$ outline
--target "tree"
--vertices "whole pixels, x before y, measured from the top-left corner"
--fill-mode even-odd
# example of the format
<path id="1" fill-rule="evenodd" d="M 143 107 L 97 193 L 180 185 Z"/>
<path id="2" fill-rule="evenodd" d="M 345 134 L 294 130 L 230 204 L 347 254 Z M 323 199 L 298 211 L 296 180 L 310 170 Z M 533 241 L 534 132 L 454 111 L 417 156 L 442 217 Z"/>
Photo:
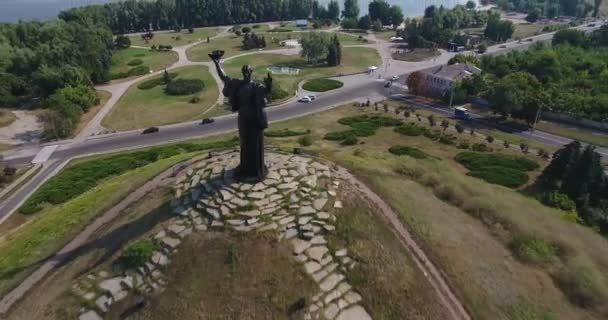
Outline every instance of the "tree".
<path id="1" fill-rule="evenodd" d="M 309 63 L 316 63 L 322 58 L 327 56 L 328 52 L 328 42 L 327 38 L 324 34 L 317 32 L 311 32 L 304 35 L 301 40 L 302 51 L 301 53 L 302 57 L 306 58 Z"/>
<path id="2" fill-rule="evenodd" d="M 569 44 L 573 46 L 583 47 L 589 44 L 588 38 L 584 32 L 582 31 L 571 29 L 564 29 L 566 30 L 561 30 L 555 33 L 552 42 L 554 46 L 562 44 Z"/>
<path id="3" fill-rule="evenodd" d="M 131 46 L 131 42 L 129 37 L 122 35 L 118 35 L 115 40 L 114 43 L 114 47 L 117 49 L 125 49 L 130 47 Z"/>
<path id="4" fill-rule="evenodd" d="M 338 1 L 334 0 L 333 0 L 329 2 L 328 7 L 328 16 L 327 18 L 335 21 L 339 20 L 340 16 L 340 7 Z"/>
<path id="5" fill-rule="evenodd" d="M 381 21 L 379 20 L 374 20 L 372 24 L 372 30 L 376 32 L 382 31 L 383 29 L 383 25 Z"/>
<path id="6" fill-rule="evenodd" d="M 342 16 L 343 18 L 347 18 L 358 19 L 360 10 L 358 4 L 358 0 L 345 0 L 344 5 L 344 9 L 342 12 Z"/>
<path id="7" fill-rule="evenodd" d="M 411 73 L 408 77 L 406 81 L 408 88 L 409 92 L 415 95 L 423 95 L 425 91 L 425 82 L 424 75 L 420 72 L 416 71 L 416 72 Z"/>
<path id="8" fill-rule="evenodd" d="M 491 14 L 486 26 L 484 33 L 485 37 L 492 39 L 497 42 L 505 41 L 510 38 L 513 34 L 515 30 L 513 23 L 510 21 L 500 20 L 500 14 Z"/>
<path id="9" fill-rule="evenodd" d="M 167 84 L 172 80 L 170 75 L 166 69 L 164 71 L 162 80 L 163 84 Z"/>
<path id="10" fill-rule="evenodd" d="M 355 18 L 346 18 L 342 20 L 341 25 L 343 29 L 357 29 L 359 24 L 359 21 Z"/>
<path id="11" fill-rule="evenodd" d="M 594 0 L 593 15 L 593 17 L 599 17 L 599 14 L 602 3 L 603 0 Z"/>
<path id="12" fill-rule="evenodd" d="M 538 19 L 540 15 L 540 10 L 537 8 L 533 8 L 528 14 L 525 19 L 527 21 L 531 23 L 535 23 Z"/>
<path id="13" fill-rule="evenodd" d="M 476 2 L 471 0 L 469 0 L 468 2 L 467 0 L 466 7 L 467 9 L 472 10 L 476 8 Z"/>
<path id="14" fill-rule="evenodd" d="M 478 52 L 479 53 L 483 54 L 484 53 L 487 51 L 487 44 L 484 42 L 483 42 L 479 44 L 477 48 Z"/>
<path id="15" fill-rule="evenodd" d="M 390 18 L 391 20 L 390 11 L 390 5 L 383 0 L 374 0 L 369 3 L 368 9 L 370 18 L 373 21 L 379 20 L 384 25 L 390 24 Z"/>
<path id="16" fill-rule="evenodd" d="M 392 24 L 394 29 L 396 29 L 403 23 L 404 17 L 403 13 L 401 9 L 398 5 L 394 5 L 390 7 L 389 16 L 389 20 L 391 24 Z"/>
<path id="17" fill-rule="evenodd" d="M 364 30 L 369 30 L 371 27 L 371 20 L 369 15 L 363 15 L 359 20 L 358 24 L 358 28 Z"/>
<path id="18" fill-rule="evenodd" d="M 327 62 L 328 66 L 337 66 L 341 64 L 341 45 L 339 39 L 337 35 L 334 35 L 333 39 L 332 40 L 328 46 Z"/>
<path id="19" fill-rule="evenodd" d="M 526 120 L 530 123 L 534 121 L 534 118 L 539 107 L 541 97 L 538 96 L 540 85 L 539 81 L 532 75 L 526 72 L 514 72 L 502 78 L 490 89 L 487 97 L 490 102 L 490 107 L 495 111 L 500 113 L 504 116 L 511 115 L 518 118 Z"/>

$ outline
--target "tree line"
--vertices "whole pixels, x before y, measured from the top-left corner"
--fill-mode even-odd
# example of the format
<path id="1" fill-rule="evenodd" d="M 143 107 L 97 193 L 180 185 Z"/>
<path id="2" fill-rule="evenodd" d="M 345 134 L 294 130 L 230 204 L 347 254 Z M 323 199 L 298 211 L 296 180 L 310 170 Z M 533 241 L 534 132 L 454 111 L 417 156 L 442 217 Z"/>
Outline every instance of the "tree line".
<path id="1" fill-rule="evenodd" d="M 72 9 L 67 12 L 71 14 L 83 11 L 92 12 L 102 11 L 105 21 L 114 34 L 137 32 L 220 25 L 225 25 L 284 20 L 301 19 L 309 18 L 313 13 L 319 17 L 336 19 L 336 11 L 340 11 L 337 1 L 332 1 L 327 9 L 312 0 L 155 0 L 149 1 L 128 0 Z"/>
<path id="2" fill-rule="evenodd" d="M 602 0 L 594 0 L 592 4 L 589 0 L 499 0 L 495 2 L 499 8 L 508 11 L 515 11 L 527 13 L 533 17 L 546 16 L 544 17 L 553 18 L 559 16 L 565 16 L 586 17 L 590 15 L 598 18 Z"/>
<path id="3" fill-rule="evenodd" d="M 422 47 L 446 47 L 448 42 L 458 38 L 458 30 L 464 28 L 481 27 L 487 24 L 492 17 L 492 24 L 490 28 L 490 35 L 494 37 L 496 32 L 494 27 L 496 23 L 502 23 L 499 15 L 485 11 L 477 11 L 462 5 L 458 5 L 451 9 L 443 7 L 430 6 L 425 9 L 424 17 L 421 19 L 406 19 L 405 24 L 405 29 L 399 32 L 399 35 L 405 39 L 411 49 Z M 504 38 L 505 34 L 498 31 L 500 35 L 498 38 Z"/>
<path id="4" fill-rule="evenodd" d="M 361 29 L 365 30 L 372 29 L 375 31 L 380 31 L 385 26 L 392 25 L 395 30 L 398 27 L 402 24 L 404 17 L 402 10 L 398 5 L 389 5 L 385 0 L 374 0 L 369 3 L 368 8 L 369 13 L 359 18 L 359 8 L 355 1 L 345 1 L 345 9 L 343 12 L 343 19 L 341 23 L 342 27 L 346 29 Z"/>
<path id="5" fill-rule="evenodd" d="M 485 96 L 493 109 L 501 114 L 533 122 L 539 109 L 569 114 L 599 121 L 606 121 L 608 117 L 608 47 L 608 26 L 604 26 L 591 35 L 575 30 L 563 30 L 556 33 L 552 45 L 537 44 L 526 51 L 513 51 L 504 55 L 482 57 L 480 66 L 484 73 L 476 79 L 476 86 L 469 86 L 470 94 L 480 94 Z"/>

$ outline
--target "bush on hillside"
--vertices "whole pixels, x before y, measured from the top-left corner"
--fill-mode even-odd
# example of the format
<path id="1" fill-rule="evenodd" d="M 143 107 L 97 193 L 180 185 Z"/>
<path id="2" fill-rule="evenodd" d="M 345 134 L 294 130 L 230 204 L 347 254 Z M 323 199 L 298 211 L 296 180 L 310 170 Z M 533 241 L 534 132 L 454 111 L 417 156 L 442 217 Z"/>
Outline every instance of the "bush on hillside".
<path id="1" fill-rule="evenodd" d="M 515 256 L 525 262 L 542 265 L 554 262 L 557 260 L 557 247 L 541 239 L 532 236 L 522 235 L 516 235 L 510 243 L 510 247 Z"/>
<path id="2" fill-rule="evenodd" d="M 358 140 L 356 136 L 352 135 L 347 137 L 342 141 L 341 145 L 349 146 L 356 145 L 358 142 Z"/>
<path id="3" fill-rule="evenodd" d="M 128 246 L 124 251 L 119 259 L 122 265 L 127 268 L 134 269 L 142 266 L 151 259 L 154 252 L 157 248 L 157 244 L 148 239 L 146 240 L 140 240 Z"/>
<path id="4" fill-rule="evenodd" d="M 471 150 L 478 152 L 490 152 L 493 150 L 485 144 L 481 143 L 474 143 L 472 146 Z"/>
<path id="5" fill-rule="evenodd" d="M 389 148 L 389 152 L 395 155 L 402 156 L 400 155 L 405 155 L 418 159 L 424 159 L 428 157 L 428 155 L 424 152 L 416 148 L 406 146 L 396 145 Z"/>
<path id="6" fill-rule="evenodd" d="M 336 89 L 343 87 L 344 84 L 340 81 L 329 79 L 314 79 L 308 81 L 303 85 L 303 89 L 308 91 L 315 92 L 324 92 Z"/>
<path id="7" fill-rule="evenodd" d="M 527 183 L 529 179 L 528 175 L 524 172 L 517 170 L 505 167 L 497 166 L 488 166 L 478 170 L 470 171 L 467 175 L 474 177 L 479 178 L 493 184 L 501 185 L 507 187 L 512 188 L 516 188 L 521 186 Z"/>
<path id="8" fill-rule="evenodd" d="M 547 206 L 567 211 L 574 210 L 576 209 L 576 205 L 574 201 L 569 198 L 568 195 L 556 191 L 544 193 L 539 196 L 539 200 Z"/>
<path id="9" fill-rule="evenodd" d="M 166 85 L 165 92 L 170 95 L 188 95 L 193 94 L 199 92 L 203 90 L 205 85 L 203 81 L 199 79 L 177 79 L 171 81 Z"/>
<path id="10" fill-rule="evenodd" d="M 590 268 L 583 266 L 570 266 L 567 268 L 563 268 L 556 277 L 557 283 L 558 285 L 566 295 L 571 302 L 583 308 L 591 308 L 599 305 L 605 302 L 608 298 L 608 289 L 602 282 L 602 275 Z"/>
<path id="11" fill-rule="evenodd" d="M 272 101 L 285 99 L 285 98 L 289 96 L 289 93 L 283 89 L 282 88 L 277 82 L 273 83 L 271 90 L 271 99 Z"/>
<path id="12" fill-rule="evenodd" d="M 324 137 L 325 140 L 338 141 L 344 140 L 350 137 L 355 137 L 355 134 L 353 130 L 343 130 L 345 131 L 340 131 L 328 132 Z"/>
<path id="13" fill-rule="evenodd" d="M 310 133 L 310 130 L 302 131 L 290 130 L 292 129 L 284 128 L 286 129 L 274 130 L 269 130 L 264 132 L 265 137 L 273 137 L 277 138 L 282 137 L 286 137 L 299 136 L 304 135 Z"/>
<path id="14" fill-rule="evenodd" d="M 540 167 L 536 162 L 523 157 L 501 154 L 493 154 L 470 152 L 460 152 L 455 158 L 455 160 L 470 170 L 476 170 L 491 166 L 499 166 L 513 169 L 526 172 L 534 170 Z"/>
<path id="15" fill-rule="evenodd" d="M 426 130 L 425 128 L 421 127 L 418 126 L 412 123 L 402 125 L 395 128 L 394 131 L 400 134 L 407 136 L 419 136 L 423 134 Z"/>
<path id="16" fill-rule="evenodd" d="M 302 146 L 311 146 L 313 142 L 313 140 L 311 136 L 309 135 L 305 135 L 307 136 L 303 136 L 297 139 L 298 143 Z"/>

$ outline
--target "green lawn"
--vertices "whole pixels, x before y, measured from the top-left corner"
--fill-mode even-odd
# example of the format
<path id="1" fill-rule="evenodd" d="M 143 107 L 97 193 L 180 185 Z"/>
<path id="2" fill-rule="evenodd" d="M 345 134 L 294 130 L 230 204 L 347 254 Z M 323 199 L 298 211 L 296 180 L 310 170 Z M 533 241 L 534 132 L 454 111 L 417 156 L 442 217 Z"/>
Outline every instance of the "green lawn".
<path id="1" fill-rule="evenodd" d="M 317 92 L 324 92 L 340 88 L 344 85 L 342 82 L 336 80 L 330 79 L 321 78 L 319 79 L 315 79 L 309 80 L 303 85 L 303 89 L 308 91 Z"/>
<path id="2" fill-rule="evenodd" d="M 16 119 L 16 117 L 14 113 L 10 110 L 6 109 L 0 109 L 0 128 L 8 126 L 13 123 Z"/>
<path id="3" fill-rule="evenodd" d="M 541 33 L 544 26 L 543 25 L 535 24 L 515 24 L 515 31 L 512 36 L 512 39 L 518 40 L 530 37 Z"/>
<path id="4" fill-rule="evenodd" d="M 170 51 L 166 52 L 152 51 L 147 49 L 135 48 L 129 48 L 121 50 L 114 50 L 112 58 L 112 63 L 109 73 L 114 74 L 125 72 L 134 67 L 127 64 L 136 59 L 142 60 L 142 65 L 149 67 L 151 71 L 157 71 L 168 67 L 178 61 L 177 53 Z"/>
<path id="5" fill-rule="evenodd" d="M 372 44 L 375 42 L 364 39 L 366 38 L 359 39 L 359 35 L 350 34 L 342 33 L 337 33 L 338 37 L 340 41 L 341 45 L 361 45 Z M 329 33 L 329 34 L 332 38 L 336 33 Z M 360 35 L 364 37 L 366 35 Z"/>
<path id="6" fill-rule="evenodd" d="M 171 71 L 178 74 L 177 78 L 196 79 L 201 79 L 205 84 L 203 91 L 193 95 L 181 96 L 169 96 L 164 91 L 164 86 L 160 86 L 147 90 L 137 89 L 137 84 L 133 85 L 117 103 L 106 117 L 101 121 L 104 127 L 121 131 L 125 130 L 170 124 L 197 119 L 208 109 L 216 103 L 219 94 L 216 83 L 206 67 L 196 66 L 176 69 Z M 190 99 L 195 96 L 200 96 L 200 103 L 189 103 Z"/>
<path id="7" fill-rule="evenodd" d="M 380 39 L 382 39 L 386 41 L 390 41 L 390 38 L 396 36 L 396 32 L 394 31 L 384 31 L 382 32 L 375 32 L 375 36 Z"/>
<path id="8" fill-rule="evenodd" d="M 193 61 L 209 61 L 208 54 L 215 50 L 224 50 L 225 52 L 223 58 L 234 56 L 243 53 L 261 51 L 260 49 L 246 50 L 241 49 L 243 38 L 244 37 L 231 34 L 230 35 L 216 38 L 217 39 L 212 39 L 210 43 L 205 42 L 187 50 L 188 58 Z M 302 35 L 298 33 L 273 33 L 263 32 L 257 34 L 265 37 L 267 45 L 267 47 L 261 50 L 272 50 L 281 48 L 280 42 L 291 38 L 296 39 Z"/>
<path id="9" fill-rule="evenodd" d="M 335 67 L 328 67 L 324 66 L 316 67 L 312 67 L 307 64 L 305 60 L 297 56 L 291 56 L 275 54 L 259 54 L 240 57 L 227 61 L 225 65 L 226 72 L 232 76 L 239 77 L 242 64 L 251 64 L 254 68 L 254 77 L 260 80 L 265 77 L 269 66 L 287 66 L 301 69 L 298 75 L 273 75 L 274 80 L 279 84 L 282 89 L 293 95 L 297 89 L 299 83 L 303 80 L 342 74 L 348 74 L 365 71 L 371 65 L 376 65 L 380 64 L 380 57 L 375 49 L 367 48 L 343 48 L 342 65 Z"/>
<path id="10" fill-rule="evenodd" d="M 187 29 L 183 29 L 180 33 L 172 32 L 159 32 L 155 33 L 153 39 L 149 41 L 146 41 L 139 35 L 129 37 L 132 45 L 150 47 L 153 45 L 170 45 L 174 47 L 186 45 L 197 41 L 206 40 L 207 37 L 213 37 L 222 31 L 222 28 L 216 27 L 207 27 L 203 28 L 195 28 L 193 33 L 189 33 Z"/>
<path id="11" fill-rule="evenodd" d="M 350 129 L 336 121 L 347 116 L 375 113 L 373 106 L 365 111 L 350 105 L 306 117 L 273 124 L 270 129 L 277 130 L 286 128 L 299 131 L 310 129 L 314 143 L 306 150 L 346 167 L 364 181 L 397 211 L 399 217 L 446 276 L 450 284 L 475 319 L 603 319 L 600 306 L 584 310 L 571 303 L 564 293 L 577 295 L 576 290 L 587 290 L 594 296 L 607 297 L 608 242 L 591 229 L 565 220 L 562 212 L 544 206 L 536 200 L 517 191 L 491 184 L 466 175 L 467 171 L 453 159 L 461 150 L 453 146 L 440 144 L 422 136 L 408 137 L 395 133 L 392 128 L 380 128 L 374 136 L 359 139 L 365 144 L 344 147 L 337 142 L 324 140 L 323 136 L 329 132 Z M 532 236 L 558 248 L 558 259 L 547 266 L 533 266 L 514 255 L 510 246 L 513 239 L 522 236 Z M 389 153 L 389 148 L 396 144 L 418 149 L 431 156 L 424 159 L 396 156 Z M 297 137 L 270 140 L 280 145 L 281 150 L 290 150 L 297 145 Z M 573 290 L 577 285 L 557 287 L 557 278 L 576 279 L 571 282 L 580 286 Z M 463 132 L 459 139 L 482 141 Z M 540 163 L 547 164 L 535 156 L 527 155 Z M 523 154 L 509 149 L 508 154 Z M 391 115 L 403 119 L 403 115 Z"/>

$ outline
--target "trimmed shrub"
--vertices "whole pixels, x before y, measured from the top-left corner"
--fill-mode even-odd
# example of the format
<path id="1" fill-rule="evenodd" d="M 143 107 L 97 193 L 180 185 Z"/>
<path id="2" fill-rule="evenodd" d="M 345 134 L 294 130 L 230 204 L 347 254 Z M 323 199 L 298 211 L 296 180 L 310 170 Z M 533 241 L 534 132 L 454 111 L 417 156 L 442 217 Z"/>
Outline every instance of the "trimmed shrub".
<path id="1" fill-rule="evenodd" d="M 166 86 L 165 92 L 170 95 L 187 95 L 196 93 L 202 91 L 204 87 L 204 82 L 199 79 L 178 79 L 170 81 Z"/>
<path id="2" fill-rule="evenodd" d="M 148 80 L 142 82 L 137 85 L 138 89 L 143 90 L 148 90 L 156 87 L 160 85 L 164 84 L 164 79 L 161 77 L 157 78 L 156 78 Z M 177 78 L 178 74 L 176 73 L 169 73 L 170 80 L 171 79 Z"/>
<path id="3" fill-rule="evenodd" d="M 130 245 L 126 248 L 122 254 L 119 259 L 122 265 L 127 268 L 137 268 L 142 266 L 151 259 L 154 252 L 157 248 L 157 245 L 148 239 L 149 240 L 140 240 Z"/>
<path id="4" fill-rule="evenodd" d="M 144 65 L 140 65 L 130 69 L 127 74 L 128 77 L 135 76 L 139 76 L 144 75 L 149 73 L 150 71 L 149 67 L 148 67 Z"/>
<path id="5" fill-rule="evenodd" d="M 188 103 L 195 104 L 201 101 L 201 98 L 199 96 L 195 96 L 193 97 L 188 101 L 190 102 Z"/>
<path id="6" fill-rule="evenodd" d="M 458 144 L 457 148 L 462 149 L 469 149 L 470 147 L 470 145 L 468 141 L 463 141 Z"/>
<path id="7" fill-rule="evenodd" d="M 513 169 L 525 172 L 534 170 L 540 167 L 536 162 L 523 157 L 501 154 L 493 154 L 470 152 L 462 152 L 455 156 L 455 160 L 470 170 L 477 170 L 492 166 L 499 166 Z"/>
<path id="8" fill-rule="evenodd" d="M 486 136 L 486 141 L 491 144 L 492 143 L 494 142 L 494 137 L 490 135 Z"/>
<path id="9" fill-rule="evenodd" d="M 423 133 L 424 136 L 434 141 L 435 141 L 439 140 L 442 135 L 440 131 L 437 131 L 425 130 Z"/>
<path id="10" fill-rule="evenodd" d="M 297 140 L 300 145 L 303 146 L 311 146 L 313 142 L 313 140 L 311 136 L 309 135 L 305 135 L 307 136 L 302 136 Z"/>
<path id="11" fill-rule="evenodd" d="M 456 125 L 455 123 L 455 128 L 458 133 L 461 134 L 463 133 L 465 129 L 461 124 L 457 123 Z"/>
<path id="12" fill-rule="evenodd" d="M 299 136 L 304 135 L 310 132 L 310 130 L 302 131 L 297 131 L 286 128 L 287 129 L 273 130 L 265 131 L 264 134 L 266 137 L 273 137 L 277 138 L 282 137 L 286 137 Z"/>
<path id="13" fill-rule="evenodd" d="M 450 145 L 454 145 L 457 139 L 457 138 L 451 135 L 447 135 L 445 134 L 440 136 L 438 141 L 443 144 Z"/>
<path id="14" fill-rule="evenodd" d="M 324 92 L 336 89 L 343 87 L 344 84 L 340 81 L 335 80 L 331 79 L 326 79 L 320 78 L 322 79 L 315 79 L 307 81 L 303 86 L 304 90 L 315 92 Z"/>
<path id="15" fill-rule="evenodd" d="M 476 143 L 472 145 L 472 150 L 478 152 L 490 152 L 493 150 L 485 144 L 481 143 Z"/>
<path id="16" fill-rule="evenodd" d="M 358 143 L 358 140 L 356 136 L 352 135 L 347 137 L 342 142 L 341 144 L 346 146 L 350 146 L 355 145 Z"/>
<path id="17" fill-rule="evenodd" d="M 396 145 L 389 148 L 389 152 L 393 154 L 398 156 L 405 155 L 418 159 L 424 159 L 428 157 L 428 155 L 424 152 L 416 148 L 406 146 Z"/>
<path id="18" fill-rule="evenodd" d="M 574 210 L 576 209 L 576 205 L 574 201 L 569 198 L 568 195 L 554 191 L 555 192 L 550 192 L 544 193 L 539 196 L 540 201 L 547 206 L 567 211 Z"/>
<path id="19" fill-rule="evenodd" d="M 528 182 L 529 178 L 527 174 L 521 171 L 509 168 L 498 166 L 489 166 L 481 169 L 469 172 L 468 175 L 474 177 L 479 178 L 493 184 L 496 184 L 511 188 L 516 188 L 521 186 Z"/>
<path id="20" fill-rule="evenodd" d="M 130 60 L 127 64 L 127 65 L 132 66 L 136 66 L 141 65 L 143 64 L 143 60 L 139 59 L 132 59 L 134 60 Z"/>
<path id="21" fill-rule="evenodd" d="M 529 178 L 526 172 L 539 168 L 539 165 L 535 162 L 526 158 L 500 154 L 490 154 L 471 152 L 461 152 L 454 159 L 471 171 L 467 174 L 484 180 L 490 183 L 496 184 L 512 188 L 516 188 L 527 183 Z"/>
<path id="22" fill-rule="evenodd" d="M 400 134 L 407 136 L 419 136 L 423 134 L 426 130 L 425 128 L 421 127 L 418 126 L 412 123 L 402 125 L 395 128 L 394 131 Z"/>
<path id="23" fill-rule="evenodd" d="M 351 137 L 355 137 L 354 131 L 352 130 L 347 130 L 343 131 L 339 131 L 331 132 L 327 133 L 324 137 L 325 140 L 338 141 L 344 140 Z"/>
<path id="24" fill-rule="evenodd" d="M 510 243 L 510 247 L 515 256 L 525 262 L 536 264 L 546 264 L 551 263 L 557 260 L 557 247 L 541 239 L 532 236 L 522 235 L 516 235 Z"/>

